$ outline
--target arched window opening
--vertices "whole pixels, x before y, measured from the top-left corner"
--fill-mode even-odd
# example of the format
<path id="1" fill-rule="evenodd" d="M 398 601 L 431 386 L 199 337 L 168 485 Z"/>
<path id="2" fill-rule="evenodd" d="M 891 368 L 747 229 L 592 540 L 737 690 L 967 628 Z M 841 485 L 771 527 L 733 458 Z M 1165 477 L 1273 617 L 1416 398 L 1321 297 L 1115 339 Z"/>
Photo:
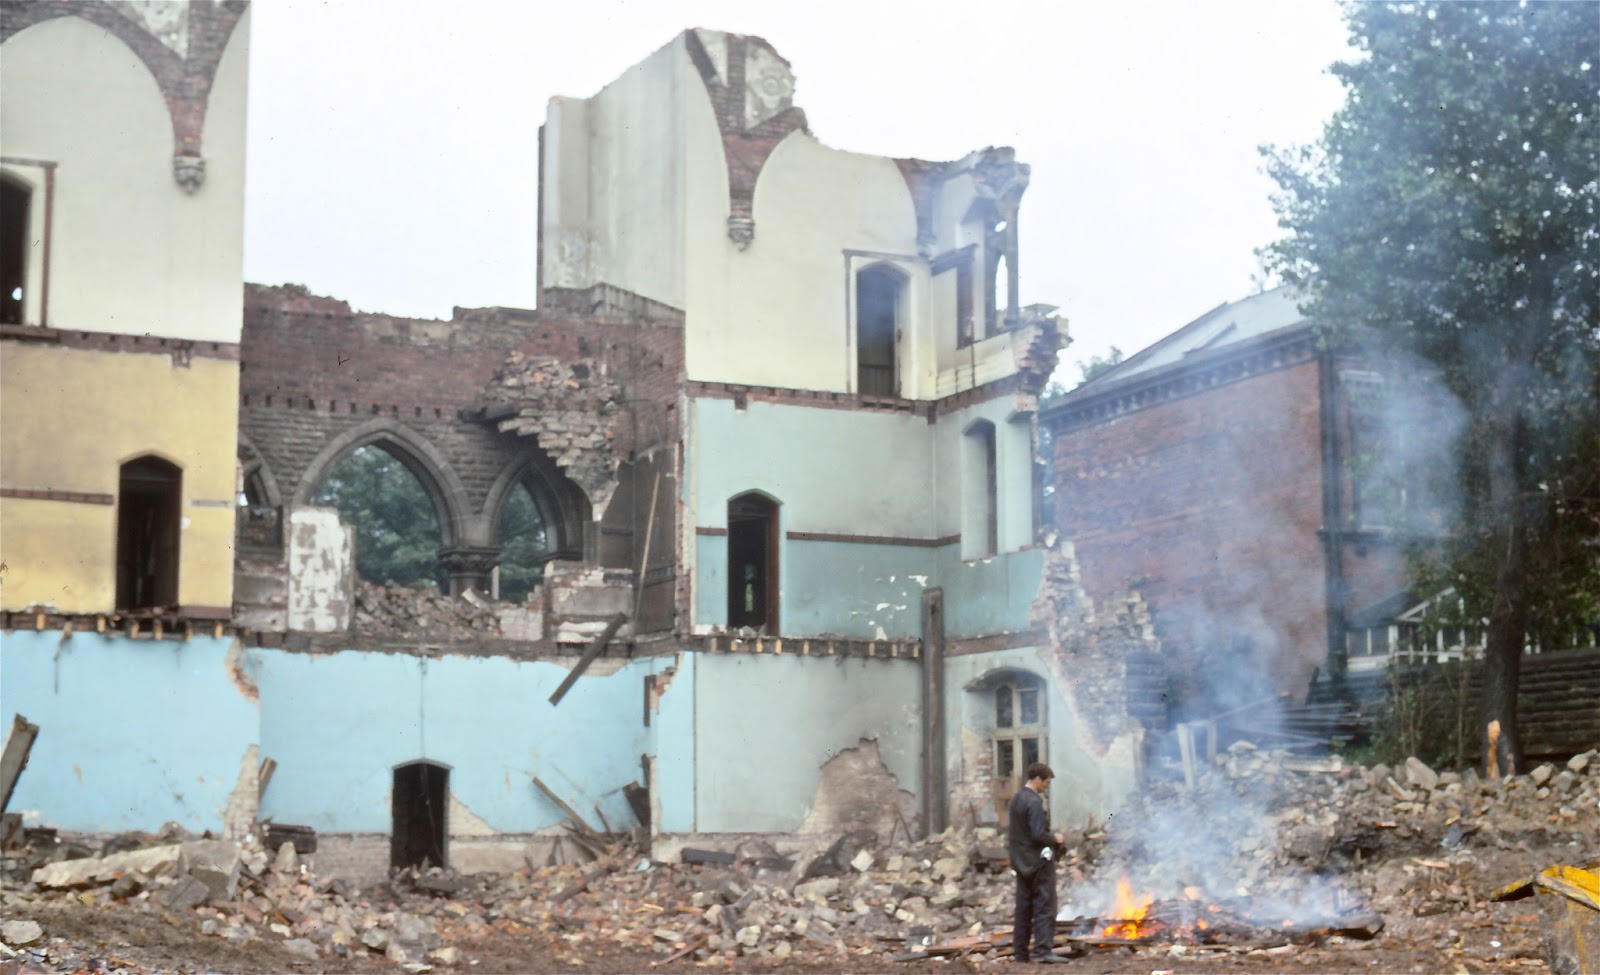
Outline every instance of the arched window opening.
<path id="1" fill-rule="evenodd" d="M 728 510 L 728 577 L 729 597 L 728 624 L 730 628 L 748 627 L 774 634 L 778 634 L 778 504 L 761 494 L 749 493 L 731 499 Z"/>
<path id="2" fill-rule="evenodd" d="M 447 852 L 448 768 L 428 762 L 415 762 L 396 767 L 393 772 L 392 796 L 391 869 L 438 867 L 448 868 Z"/>
<path id="3" fill-rule="evenodd" d="M 525 601 L 532 588 L 542 579 L 545 565 L 551 557 L 548 532 L 545 520 L 527 484 L 519 483 L 510 493 L 501 511 L 498 538 L 500 553 L 497 598 L 519 602 Z"/>
<path id="4" fill-rule="evenodd" d="M 963 466 L 963 557 L 968 559 L 985 557 L 996 554 L 999 549 L 998 485 L 996 429 L 992 421 L 982 420 L 974 423 L 965 434 Z"/>
<path id="5" fill-rule="evenodd" d="M 379 445 L 369 444 L 353 451 L 336 465 L 319 488 L 313 503 L 337 509 L 343 522 L 355 528 L 357 574 L 364 580 L 377 585 L 431 583 L 448 593 L 449 583 L 437 562 L 442 536 L 435 508 L 424 486 L 400 459 Z"/>
<path id="6" fill-rule="evenodd" d="M 1001 254 L 996 261 L 994 282 L 995 300 L 995 321 L 990 331 L 1000 330 L 1010 323 L 1012 303 L 1011 286 L 1009 265 L 1005 255 Z"/>
<path id="7" fill-rule="evenodd" d="M 0 324 L 24 324 L 26 275 L 27 267 L 29 214 L 31 195 L 28 187 L 9 177 L 0 176 Z"/>
<path id="8" fill-rule="evenodd" d="M 896 396 L 898 390 L 896 343 L 898 322 L 905 281 L 899 273 L 885 266 L 875 266 L 861 270 L 856 277 L 857 355 L 857 385 L 859 394 Z"/>
<path id="9" fill-rule="evenodd" d="M 157 457 L 145 456 L 130 461 L 121 466 L 117 504 L 116 608 L 126 610 L 177 606 L 181 513 L 182 475 L 178 466 Z"/>
<path id="10" fill-rule="evenodd" d="M 1011 798 L 1022 784 L 1026 768 L 1033 763 L 1046 761 L 1046 730 L 1044 685 L 1040 679 L 1030 674 L 1015 673 L 995 682 L 992 688 L 993 741 L 994 761 L 992 774 L 993 790 L 997 818 L 1004 825 Z"/>

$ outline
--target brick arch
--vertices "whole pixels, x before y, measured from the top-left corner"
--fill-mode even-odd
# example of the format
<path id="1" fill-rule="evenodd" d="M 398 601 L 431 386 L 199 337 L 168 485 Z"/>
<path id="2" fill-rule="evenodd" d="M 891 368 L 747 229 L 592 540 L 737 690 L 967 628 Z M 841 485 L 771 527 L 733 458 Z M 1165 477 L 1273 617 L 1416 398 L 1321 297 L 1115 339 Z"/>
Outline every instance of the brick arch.
<path id="1" fill-rule="evenodd" d="M 487 535 L 486 542 L 497 543 L 500 519 L 505 505 L 518 484 L 527 486 L 545 524 L 551 558 L 582 559 L 584 550 L 584 529 L 592 517 L 589 499 L 577 485 L 535 454 L 531 453 L 503 467 L 490 487 L 484 508 Z"/>
<path id="2" fill-rule="evenodd" d="M 441 547 L 448 550 L 470 539 L 467 492 L 459 477 L 439 449 L 426 438 L 392 418 L 377 418 L 352 428 L 329 440 L 306 467 L 294 492 L 293 503 L 296 507 L 309 506 L 321 484 L 344 458 L 361 447 L 378 446 L 390 452 L 419 480 L 434 506 L 441 533 Z"/>
<path id="3" fill-rule="evenodd" d="M 266 458 L 245 433 L 241 430 L 238 436 L 237 455 L 242 479 L 248 481 L 254 477 L 261 486 L 265 502 L 272 507 L 282 507 L 283 497 L 276 478 Z"/>

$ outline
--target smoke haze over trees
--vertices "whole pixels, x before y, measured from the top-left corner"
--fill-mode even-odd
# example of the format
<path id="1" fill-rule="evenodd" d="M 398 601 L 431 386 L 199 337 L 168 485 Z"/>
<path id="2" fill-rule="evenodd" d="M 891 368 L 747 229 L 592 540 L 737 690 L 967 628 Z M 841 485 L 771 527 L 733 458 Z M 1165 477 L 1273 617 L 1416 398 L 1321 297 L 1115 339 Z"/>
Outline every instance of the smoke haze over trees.
<path id="1" fill-rule="evenodd" d="M 1555 646 L 1600 618 L 1600 231 L 1600 67 L 1600 18 L 1593 3 L 1461 3 L 1351 3 L 1344 12 L 1359 58 L 1333 67 L 1347 98 L 1315 146 L 1268 152 L 1268 169 L 1282 190 L 1275 202 L 1287 236 L 1266 251 L 1270 266 L 1310 296 L 1306 310 L 1334 342 L 1360 341 L 1388 369 L 1390 386 L 1418 380 L 1393 367 L 1414 360 L 1433 372 L 1464 409 L 1465 421 L 1452 455 L 1459 497 L 1444 543 L 1426 548 L 1433 579 L 1456 588 L 1470 617 L 1487 620 L 1485 678 L 1478 732 L 1500 723 L 1499 770 L 1510 772 L 1521 752 L 1515 719 L 1521 653 L 1530 638 Z"/>

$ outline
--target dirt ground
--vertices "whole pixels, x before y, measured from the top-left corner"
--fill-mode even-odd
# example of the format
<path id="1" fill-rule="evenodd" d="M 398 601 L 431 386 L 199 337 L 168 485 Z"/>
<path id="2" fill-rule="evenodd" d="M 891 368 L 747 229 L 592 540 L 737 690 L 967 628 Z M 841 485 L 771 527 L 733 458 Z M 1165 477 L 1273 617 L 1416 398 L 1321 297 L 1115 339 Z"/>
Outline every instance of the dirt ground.
<path id="1" fill-rule="evenodd" d="M 1120 878 L 1150 893 L 1155 917 L 1203 911 L 1247 921 L 1223 934 L 1190 926 L 1131 944 L 1113 944 L 1092 926 L 1058 924 L 1058 946 L 1074 955 L 1060 965 L 1016 964 L 1007 949 L 1012 891 L 1001 834 L 989 827 L 969 827 L 889 847 L 868 831 L 852 846 L 842 837 L 821 857 L 752 840 L 717 863 L 656 862 L 629 839 L 587 859 L 498 874 L 403 873 L 365 888 L 315 875 L 286 843 L 273 856 L 248 838 L 233 850 L 230 886 L 207 895 L 200 863 L 54 883 L 40 867 L 77 869 L 185 837 L 59 838 L 6 852 L 0 878 L 0 975 L 75 973 L 414 973 L 842 972 L 989 972 L 1049 970 L 1084 973 L 1440 973 L 1468 975 L 1549 971 L 1542 914 L 1558 895 L 1497 902 L 1490 894 L 1551 865 L 1600 861 L 1600 749 L 1507 781 L 1481 782 L 1469 772 L 1436 774 L 1419 763 L 1368 768 L 1234 748 L 1197 789 L 1154 783 L 1113 821 L 1071 830 L 1060 857 L 1062 918 L 1119 918 L 1105 894 Z"/>
<path id="2" fill-rule="evenodd" d="M 1019 964 L 995 952 L 975 952 L 964 957 L 901 961 L 906 946 L 882 941 L 848 946 L 846 950 L 798 952 L 785 959 L 725 956 L 673 959 L 646 933 L 642 942 L 606 938 L 604 922 L 554 913 L 534 924 L 503 917 L 480 924 L 440 925 L 440 942 L 460 950 L 455 963 L 396 962 L 367 951 L 310 959 L 285 949 L 283 940 L 264 937 L 235 942 L 202 933 L 206 910 L 170 911 L 148 903 L 110 903 L 87 906 L 75 899 L 39 900 L 26 906 L 26 914 L 48 934 L 41 942 L 0 962 L 0 973 L 233 973 L 328 972 L 617 973 L 653 971 L 810 972 L 980 972 L 1018 970 L 1111 973 L 1415 973 L 1543 972 L 1548 969 L 1542 950 L 1540 918 L 1534 900 L 1490 904 L 1480 895 L 1527 872 L 1526 866 L 1574 858 L 1574 849 L 1564 844 L 1555 848 L 1486 851 L 1450 871 L 1478 888 L 1457 911 L 1438 910 L 1440 899 L 1415 900 L 1413 889 L 1383 905 L 1384 930 L 1370 940 L 1334 936 L 1313 944 L 1226 948 L 1164 943 L 1127 947 L 1092 947 L 1061 965 Z M 1456 895 L 1443 871 L 1427 868 L 1446 899 Z M 12 902 L 5 913 L 16 917 L 22 905 Z M 1374 874 L 1387 864 L 1373 863 Z"/>

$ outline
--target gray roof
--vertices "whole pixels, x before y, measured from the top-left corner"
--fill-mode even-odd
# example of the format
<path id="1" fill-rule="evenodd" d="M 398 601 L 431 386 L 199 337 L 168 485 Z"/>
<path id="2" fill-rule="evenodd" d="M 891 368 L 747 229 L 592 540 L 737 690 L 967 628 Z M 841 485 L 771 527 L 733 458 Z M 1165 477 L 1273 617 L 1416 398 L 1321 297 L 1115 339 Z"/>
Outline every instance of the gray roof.
<path id="1" fill-rule="evenodd" d="M 1298 295 L 1286 285 L 1238 300 L 1222 304 L 1113 367 L 1109 367 L 1073 391 L 1098 389 L 1181 362 L 1190 356 L 1215 350 L 1304 322 L 1305 318 L 1297 306 Z"/>

